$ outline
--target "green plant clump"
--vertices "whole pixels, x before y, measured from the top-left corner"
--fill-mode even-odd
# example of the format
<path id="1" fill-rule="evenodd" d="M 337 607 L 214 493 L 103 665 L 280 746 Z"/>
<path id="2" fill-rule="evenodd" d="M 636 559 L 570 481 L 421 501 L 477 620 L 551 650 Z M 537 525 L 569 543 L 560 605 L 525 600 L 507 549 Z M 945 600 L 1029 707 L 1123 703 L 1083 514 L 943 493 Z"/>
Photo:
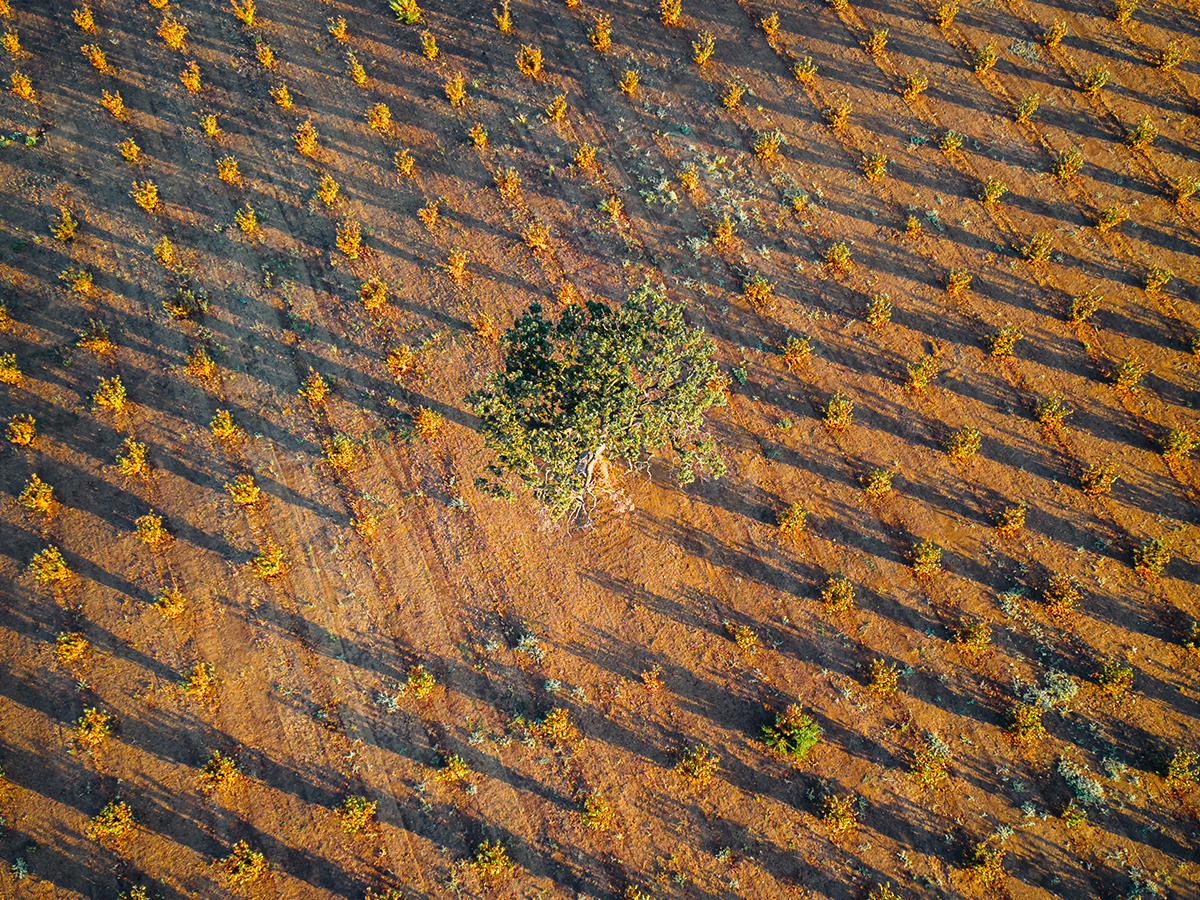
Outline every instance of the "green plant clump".
<path id="1" fill-rule="evenodd" d="M 1144 578 L 1148 580 L 1157 579 L 1170 561 L 1172 555 L 1170 543 L 1160 539 L 1154 538 L 1143 541 L 1134 551 L 1133 555 L 1135 571 Z"/>
<path id="2" fill-rule="evenodd" d="M 988 348 L 991 356 L 1001 358 L 1011 356 L 1014 345 L 1024 336 L 1017 326 L 1010 324 L 1006 324 L 993 334 L 988 337 Z"/>
<path id="3" fill-rule="evenodd" d="M 504 845 L 497 841 L 496 843 L 484 842 L 477 848 L 472 864 L 479 876 L 485 879 L 493 879 L 498 878 L 506 874 L 513 868 L 513 864 Z"/>
<path id="4" fill-rule="evenodd" d="M 717 770 L 719 759 L 713 752 L 702 746 L 693 746 L 684 750 L 674 767 L 675 772 L 688 788 L 695 790 L 703 787 L 711 781 Z"/>
<path id="5" fill-rule="evenodd" d="M 820 593 L 821 602 L 828 611 L 835 612 L 847 611 L 853 605 L 854 593 L 853 585 L 848 579 L 840 575 L 829 578 L 822 587 Z"/>
<path id="6" fill-rule="evenodd" d="M 1082 167 L 1084 161 L 1081 151 L 1074 147 L 1070 147 L 1057 154 L 1050 171 L 1058 180 L 1065 181 L 1076 175 Z"/>
<path id="7" fill-rule="evenodd" d="M 251 884 L 260 880 L 267 872 L 269 867 L 264 855 L 260 852 L 252 849 L 244 839 L 235 844 L 230 855 L 222 859 L 222 868 L 224 869 L 227 882 L 232 886 L 239 886 Z"/>
<path id="8" fill-rule="evenodd" d="M 1114 464 L 1107 463 L 1105 464 L 1090 464 L 1083 469 L 1080 478 L 1080 486 L 1082 491 L 1089 496 L 1097 496 L 1107 493 L 1118 478 L 1118 470 Z"/>
<path id="9" fill-rule="evenodd" d="M 135 823 L 131 808 L 124 802 L 114 801 L 109 803 L 95 816 L 89 820 L 86 830 L 89 837 L 94 840 L 104 837 L 118 839 L 123 837 L 135 828 Z"/>
<path id="10" fill-rule="evenodd" d="M 1062 427 L 1063 420 L 1072 413 L 1066 405 L 1064 397 L 1060 394 L 1054 394 L 1036 404 L 1035 412 L 1037 420 L 1045 429 L 1053 431 Z"/>
<path id="11" fill-rule="evenodd" d="M 1081 593 L 1075 580 L 1069 576 L 1055 573 L 1050 575 L 1042 586 L 1042 598 L 1047 608 L 1053 615 L 1061 616 L 1073 610 L 1081 598 Z"/>
<path id="12" fill-rule="evenodd" d="M 1039 107 L 1040 99 L 1039 95 L 1035 94 L 1029 94 L 1022 97 L 1018 102 L 1014 111 L 1014 117 L 1017 122 L 1028 122 Z"/>
<path id="13" fill-rule="evenodd" d="M 1068 324 L 1078 325 L 1084 322 L 1099 309 L 1103 298 L 1099 293 L 1093 290 L 1089 290 L 1085 293 L 1073 296 L 1067 314 L 1066 320 Z"/>
<path id="14" fill-rule="evenodd" d="M 979 198 L 980 202 L 987 204 L 998 202 L 1003 195 L 1007 192 L 1007 186 L 1003 181 L 993 176 L 989 176 L 983 186 Z"/>
<path id="15" fill-rule="evenodd" d="M 981 439 L 980 432 L 972 426 L 965 426 L 950 436 L 944 446 L 949 457 L 957 461 L 964 461 L 974 456 L 981 446 Z"/>
<path id="16" fill-rule="evenodd" d="M 1002 863 L 1006 851 L 1001 847 L 989 847 L 986 842 L 980 842 L 974 846 L 967 860 L 966 869 L 972 880 L 983 887 L 990 890 L 998 889 L 1002 885 L 1004 878 L 1004 871 Z"/>
<path id="17" fill-rule="evenodd" d="M 1013 703 L 1008 712 L 1006 732 L 1019 743 L 1027 743 L 1046 733 L 1042 720 L 1043 711 L 1039 707 L 1023 703 Z"/>
<path id="18" fill-rule="evenodd" d="M 1109 372 L 1109 376 L 1118 392 L 1126 394 L 1136 393 L 1139 389 L 1141 380 L 1148 371 L 1148 368 L 1137 355 L 1133 354 L 1122 359 L 1113 365 Z"/>
<path id="19" fill-rule="evenodd" d="M 1127 145 L 1135 149 L 1143 149 L 1151 144 L 1158 135 L 1158 130 L 1149 115 L 1145 115 L 1137 121 L 1136 125 L 1128 134 L 1126 138 Z"/>
<path id="20" fill-rule="evenodd" d="M 1085 71 L 1080 81 L 1080 88 L 1087 96 L 1096 96 L 1109 81 L 1110 75 L 1109 71 L 1102 62 L 1098 62 Z"/>
<path id="21" fill-rule="evenodd" d="M 1160 444 L 1162 457 L 1169 462 L 1178 462 L 1187 458 L 1195 447 L 1200 445 L 1200 440 L 1195 433 L 1188 429 L 1170 429 L 1163 437 Z"/>
<path id="22" fill-rule="evenodd" d="M 342 829 L 347 833 L 356 833 L 368 825 L 375 814 L 377 806 L 377 801 L 369 801 L 363 796 L 348 796 L 338 809 L 338 815 Z"/>
<path id="23" fill-rule="evenodd" d="M 930 380 L 937 374 L 939 367 L 937 356 L 929 354 L 922 354 L 919 358 L 908 366 L 905 389 L 914 394 L 922 394 L 927 390 Z"/>
<path id="24" fill-rule="evenodd" d="M 804 531 L 808 514 L 800 504 L 792 504 L 777 514 L 777 525 L 780 533 L 788 536 L 800 534 Z"/>
<path id="25" fill-rule="evenodd" d="M 691 482 L 700 468 L 720 477 L 725 467 L 712 439 L 701 436 L 706 409 L 723 403 L 725 383 L 713 358 L 714 346 L 701 330 L 684 325 L 681 304 L 668 302 L 659 290 L 648 284 L 634 291 L 618 309 L 595 300 L 566 307 L 557 323 L 544 317 L 541 305 L 534 302 L 502 337 L 503 371 L 492 374 L 488 388 L 470 393 L 466 401 L 481 420 L 480 429 L 495 458 L 484 467 L 488 476 L 475 482 L 480 489 L 498 496 L 512 496 L 502 481 L 512 476 L 531 491 L 557 518 L 578 507 L 590 486 L 594 466 L 604 458 L 643 461 L 665 445 L 677 456 L 679 481 Z"/>
<path id="26" fill-rule="evenodd" d="M 942 550 L 932 540 L 926 539 L 914 545 L 910 553 L 910 562 L 913 573 L 919 578 L 931 576 L 941 571 L 941 562 Z"/>
<path id="27" fill-rule="evenodd" d="M 774 724 L 762 726 L 764 744 L 772 750 L 797 760 L 802 760 L 818 742 L 821 734 L 819 726 L 812 718 L 802 713 L 799 706 L 792 704 L 783 712 L 778 714 Z"/>
<path id="28" fill-rule="evenodd" d="M 409 25 L 415 24 L 421 17 L 422 12 L 415 0 L 389 0 L 389 4 L 399 21 Z"/>

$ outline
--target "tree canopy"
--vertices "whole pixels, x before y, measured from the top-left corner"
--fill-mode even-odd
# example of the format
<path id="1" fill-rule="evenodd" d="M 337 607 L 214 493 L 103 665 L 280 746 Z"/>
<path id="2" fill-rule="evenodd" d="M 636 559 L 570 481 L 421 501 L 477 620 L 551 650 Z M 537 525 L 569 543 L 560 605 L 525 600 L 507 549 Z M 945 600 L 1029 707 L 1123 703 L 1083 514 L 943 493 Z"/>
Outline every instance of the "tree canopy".
<path id="1" fill-rule="evenodd" d="M 712 355 L 714 346 L 703 330 L 684 324 L 681 304 L 669 302 L 657 288 L 647 284 L 633 291 L 618 308 L 595 300 L 567 307 L 556 322 L 545 317 L 540 303 L 531 304 L 502 337 L 503 370 L 492 374 L 488 388 L 470 393 L 466 400 L 481 420 L 481 430 L 495 455 L 476 486 L 498 496 L 512 496 L 504 482 L 513 479 L 528 487 L 556 518 L 576 508 L 587 492 L 593 467 L 601 457 L 639 462 L 667 447 L 677 461 L 680 482 L 691 482 L 699 469 L 721 476 L 725 467 L 712 439 L 703 435 L 704 413 L 710 406 L 724 404 L 725 382 Z"/>

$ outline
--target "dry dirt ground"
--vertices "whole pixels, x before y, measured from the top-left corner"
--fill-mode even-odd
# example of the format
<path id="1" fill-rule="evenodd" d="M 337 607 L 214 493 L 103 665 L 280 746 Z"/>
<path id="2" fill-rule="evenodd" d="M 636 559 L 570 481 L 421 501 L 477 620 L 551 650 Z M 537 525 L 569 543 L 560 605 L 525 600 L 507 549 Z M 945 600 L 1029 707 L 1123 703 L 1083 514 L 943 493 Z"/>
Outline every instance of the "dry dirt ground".
<path id="1" fill-rule="evenodd" d="M 428 3 L 417 26 L 401 25 L 386 4 L 261 0 L 252 29 L 217 0 L 94 2 L 95 34 L 81 32 L 70 4 L 10 0 L 0 24 L 20 42 L 3 67 L 29 76 L 36 99 L 0 99 L 2 354 L 14 354 L 21 381 L 1 386 L 4 417 L 33 415 L 37 438 L 0 449 L 4 503 L 0 563 L 0 895 L 20 898 L 229 897 L 223 862 L 239 841 L 264 854 L 270 873 L 242 891 L 257 897 L 541 897 L 860 898 L 885 883 L 900 897 L 1196 897 L 1197 791 L 1186 770 L 1163 777 L 1177 749 L 1197 748 L 1197 659 L 1185 646 L 1197 609 L 1197 464 L 1160 456 L 1162 434 L 1197 423 L 1197 202 L 1173 200 L 1177 178 L 1199 174 L 1200 41 L 1194 3 L 1144 4 L 1121 26 L 1105 2 L 975 1 L 942 28 L 919 3 L 685 3 L 680 27 L 664 27 L 653 4 L 513 0 L 511 32 L 498 31 L 491 2 Z M 730 401 L 710 415 L 730 471 L 682 490 L 665 467 L 613 468 L 588 517 L 549 523 L 526 496 L 506 504 L 471 487 L 488 455 L 462 398 L 499 362 L 498 333 L 529 303 L 595 296 L 614 301 L 649 276 L 716 339 Z M 759 730 L 792 702 L 820 723 L 821 743 L 797 765 L 766 750 Z M 720 758 L 711 783 L 689 790 L 671 767 L 696 744 Z M 88 837 L 88 821 L 113 800 L 128 803 L 136 828 L 122 838 Z M 1149 537 L 1169 542 L 1173 557 L 1157 580 L 1135 573 L 1133 550 Z M 198 776 L 214 750 L 237 761 L 242 779 L 206 794 Z M 1041 708 L 1045 733 L 1020 742 L 1005 731 L 1014 701 Z M 1053 573 L 1077 580 L 1080 602 L 1052 616 L 1040 588 Z M 506 847 L 513 869 L 486 881 L 469 862 L 485 840 Z M 91 707 L 116 716 L 111 737 L 89 750 L 74 725 Z M 349 835 L 336 811 L 351 794 L 378 802 L 372 825 Z M 173 319 L 162 304 L 184 284 L 207 292 L 208 310 Z M 907 554 L 923 538 L 943 548 L 941 573 L 915 579 Z M 75 576 L 39 584 L 29 561 L 53 544 Z M 1134 354 L 1148 367 L 1138 391 L 1117 392 L 1106 372 Z M 147 444 L 150 474 L 124 478 L 116 464 L 127 437 Z M 839 573 L 855 586 L 851 610 L 826 612 L 819 588 Z M 587 829 L 578 812 L 587 793 L 606 797 L 615 815 L 607 830 Z M 1080 491 L 1083 468 L 1111 461 L 1120 477 L 1107 495 Z M 956 463 L 942 443 L 965 424 L 980 430 L 981 452 Z M 850 797 L 858 826 L 838 834 L 822 819 L 827 797 Z M 940 370 L 923 395 L 905 389 L 906 367 L 928 351 Z M 1054 393 L 1073 410 L 1061 429 L 1042 432 L 1033 410 Z M 134 521 L 155 511 L 174 538 L 158 550 L 139 542 Z M 821 410 L 837 391 L 855 403 L 849 429 L 827 431 Z M 914 775 L 914 761 L 932 745 L 949 752 L 945 781 Z M 329 466 L 322 445 L 341 432 L 360 448 L 350 469 Z M 48 515 L 16 502 L 32 474 L 54 488 Z M 120 377 L 128 395 L 120 413 L 93 404 L 100 378 Z M 1086 323 L 1066 324 L 1070 297 L 1095 289 L 1104 301 Z M 257 579 L 251 560 L 272 542 L 283 550 L 284 575 Z M 987 337 L 1010 322 L 1023 333 L 1009 358 L 989 356 Z M 1026 501 L 1026 528 L 1006 539 L 993 528 L 1001 509 Z M 352 261 L 334 243 L 341 223 L 361 222 L 364 252 Z M 374 274 L 390 285 L 386 307 L 365 311 L 358 288 Z M 803 535 L 781 535 L 775 516 L 793 502 L 810 513 Z M 99 354 L 76 343 L 91 319 L 107 327 L 114 349 Z M 198 663 L 219 679 L 210 700 L 179 687 Z M 892 493 L 872 500 L 860 481 L 874 467 L 894 471 Z M 542 49 L 545 72 L 531 80 L 514 65 L 522 43 Z M 775 283 L 774 299 L 754 308 L 741 292 L 755 272 Z M 251 474 L 264 497 L 239 508 L 223 486 Z M 790 336 L 807 337 L 814 355 L 792 372 L 780 355 Z M 867 689 L 873 660 L 897 667 L 894 695 Z M 890 295 L 891 324 L 871 329 L 863 313 L 877 291 Z M 1147 114 L 1160 134 L 1147 149 L 1127 147 L 1126 133 Z M 1049 260 L 1031 266 L 1019 251 L 1036 231 L 1052 238 Z M 1073 178 L 1050 175 L 1055 155 L 1076 146 L 1085 163 Z M 1192 57 L 1166 72 L 1154 64 L 1173 39 L 1192 45 Z M 774 160 L 755 158 L 754 138 L 777 127 L 785 140 Z M 130 198 L 131 181 L 155 183 L 161 206 L 147 213 Z M 588 38 L 598 14 L 612 17 L 612 49 L 597 53 Z M 221 442 L 209 428 L 216 410 L 228 410 L 244 435 Z M 425 407 L 445 417 L 433 438 L 413 434 L 413 413 Z M 537 218 L 550 226 L 550 249 L 529 250 L 521 231 Z M 182 616 L 165 618 L 154 599 L 175 585 L 187 599 Z M 165 13 L 189 29 L 181 51 L 157 35 Z M 312 368 L 332 387 L 318 405 L 298 395 Z M 56 652 L 56 636 L 77 632 L 90 646 L 77 660 Z M 314 154 L 298 153 L 292 134 L 307 119 L 320 135 Z M 1003 853 L 997 878 L 971 865 L 978 846 Z M 692 62 L 692 42 L 706 29 L 716 40 L 707 66 Z M 1078 86 L 1097 61 L 1111 77 L 1095 97 Z M 418 664 L 438 682 L 426 697 L 404 686 Z M 860 165 L 873 152 L 889 158 L 885 178 L 865 180 Z M 943 285 L 952 267 L 972 275 L 971 289 L 951 297 Z M 382 101 L 393 117 L 386 132 L 368 128 L 366 110 Z M 558 707 L 573 726 L 555 737 L 536 722 Z M 1014 103 L 1035 92 L 1041 107 L 1027 123 L 1014 122 Z M 472 772 L 456 783 L 435 774 L 456 753 Z M 1008 184 L 999 204 L 977 202 L 989 175 Z M 1132 670 L 1127 690 L 1100 677 L 1106 661 Z M 387 355 L 413 347 L 416 368 L 396 376 Z M 1093 225 L 1115 203 L 1130 217 L 1104 234 Z M 443 84 L 463 72 L 467 104 L 451 106 Z M 80 226 L 68 243 L 51 234 L 64 208 Z M 822 258 L 840 240 L 853 266 L 837 273 Z M 872 58 L 862 46 L 874 29 L 888 28 L 886 51 Z M 513 168 L 520 195 L 502 199 L 494 178 Z M 844 129 L 826 127 L 827 107 L 853 104 Z M 1157 294 L 1142 289 L 1152 265 L 1173 273 Z M 86 294 L 59 276 L 69 267 L 94 274 Z M 467 250 L 466 278 L 449 279 L 442 263 Z M 973 55 L 990 41 L 997 65 L 976 75 Z M 244 235 L 234 215 L 249 204 L 262 231 Z M 217 160 L 236 158 L 241 184 L 218 179 Z M 964 628 L 984 623 L 991 645 L 963 644 Z M 726 213 L 736 235 L 721 249 L 710 238 Z M 178 252 L 172 269 L 151 252 L 164 235 Z M 910 102 L 900 89 L 918 71 L 930 87 Z M 332 207 L 315 194 L 323 174 L 340 185 Z M 117 90 L 128 111 L 118 119 L 97 103 Z M 179 75 L 195 60 L 203 88 L 189 93 Z M 1041 35 L 1059 18 L 1068 34 L 1056 50 Z M 79 50 L 92 42 L 108 56 L 104 74 Z M 748 90 L 732 110 L 720 98 L 737 78 Z M 440 221 L 430 230 L 416 212 L 437 199 Z M 791 71 L 806 56 L 818 70 L 805 85 Z M 641 75 L 632 97 L 617 88 L 627 68 Z M 965 136 L 958 152 L 938 149 L 948 129 Z M 597 147 L 594 166 L 573 162 L 583 142 Z M 189 364 L 203 348 L 216 363 L 210 375 Z M 781 28 L 770 40 L 758 23 L 774 10 Z M 544 113 L 558 93 L 568 106 L 560 122 Z M 422 56 L 421 31 L 433 34 L 441 54 Z M 295 105 L 283 110 L 269 92 L 283 84 Z M 142 150 L 132 165 L 117 150 L 129 138 Z M 374 515 L 378 530 L 366 540 L 353 525 Z M 351 79 L 347 51 L 364 67 L 365 85 Z M 624 206 L 615 220 L 598 207 L 613 196 Z"/>

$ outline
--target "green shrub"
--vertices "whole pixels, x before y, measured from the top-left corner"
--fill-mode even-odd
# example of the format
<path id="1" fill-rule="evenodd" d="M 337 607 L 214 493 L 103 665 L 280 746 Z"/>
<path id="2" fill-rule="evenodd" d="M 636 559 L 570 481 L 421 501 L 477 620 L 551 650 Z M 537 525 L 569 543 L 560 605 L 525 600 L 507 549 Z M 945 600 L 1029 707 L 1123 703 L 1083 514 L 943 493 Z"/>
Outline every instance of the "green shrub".
<path id="1" fill-rule="evenodd" d="M 689 789 L 699 789 L 707 785 L 713 778 L 717 770 L 719 760 L 717 756 L 705 747 L 701 746 L 694 746 L 685 749 L 680 756 L 674 767 L 675 773 Z"/>
<path id="2" fill-rule="evenodd" d="M 885 293 L 877 293 L 869 299 L 864 320 L 872 329 L 879 329 L 890 323 L 892 312 L 892 307 L 889 296 Z"/>
<path id="3" fill-rule="evenodd" d="M 1025 526 L 1027 503 L 1021 502 L 1013 506 L 1005 507 L 997 517 L 995 527 L 997 533 L 1003 537 L 1011 537 L 1019 533 Z"/>
<path id="4" fill-rule="evenodd" d="M 1071 576 L 1054 573 L 1049 576 L 1042 585 L 1041 592 L 1044 604 L 1052 614 L 1060 616 L 1072 611 L 1081 598 L 1081 593 L 1076 582 Z"/>
<path id="5" fill-rule="evenodd" d="M 236 784 L 241 779 L 241 772 L 237 765 L 236 761 L 223 755 L 218 751 L 214 751 L 200 771 L 199 779 L 202 792 L 207 795 Z"/>
<path id="6" fill-rule="evenodd" d="M 830 432 L 840 432 L 846 430 L 852 422 L 854 405 L 853 401 L 845 397 L 839 390 L 827 403 L 824 412 L 824 425 Z"/>
<path id="7" fill-rule="evenodd" d="M 980 203 L 989 204 L 997 202 L 1008 190 L 1006 184 L 1001 180 L 995 177 L 989 176 L 983 186 L 979 197 Z"/>
<path id="8" fill-rule="evenodd" d="M 1132 684 L 1132 668 L 1122 665 L 1112 660 L 1106 660 L 1099 671 L 1095 675 L 1097 683 L 1105 693 L 1117 700 L 1124 695 Z"/>
<path id="9" fill-rule="evenodd" d="M 1056 156 L 1051 168 L 1051 173 L 1061 181 L 1065 181 L 1075 176 L 1082 167 L 1084 161 L 1081 151 L 1075 147 L 1070 147 L 1059 152 Z"/>
<path id="10" fill-rule="evenodd" d="M 1195 447 L 1200 445 L 1200 441 L 1195 433 L 1188 429 L 1170 429 L 1162 438 L 1160 444 L 1162 457 L 1170 462 L 1177 462 L 1187 458 Z"/>
<path id="11" fill-rule="evenodd" d="M 932 787 L 947 778 L 946 768 L 951 758 L 951 753 L 949 748 L 936 732 L 929 732 L 922 741 L 910 765 L 910 772 L 924 787 Z"/>
<path id="12" fill-rule="evenodd" d="M 1151 294 L 1155 294 L 1172 279 L 1173 273 L 1167 268 L 1156 265 L 1149 267 L 1144 276 L 1143 283 L 1146 293 Z"/>
<path id="13" fill-rule="evenodd" d="M 852 583 L 843 576 L 833 576 L 826 581 L 820 592 L 820 599 L 827 611 L 834 612 L 842 612 L 847 610 L 853 605 L 854 591 Z"/>
<path id="14" fill-rule="evenodd" d="M 973 847 L 967 859 L 966 869 L 971 880 L 988 890 L 998 890 L 1003 883 L 1005 875 L 1002 864 L 1005 851 L 1002 847 L 989 847 L 986 842 L 980 842 Z"/>
<path id="15" fill-rule="evenodd" d="M 1097 62 L 1083 73 L 1080 82 L 1080 88 L 1087 96 L 1096 96 L 1109 81 L 1110 75 L 1109 71 L 1102 62 Z"/>
<path id="16" fill-rule="evenodd" d="M 991 643 L 991 629 L 986 623 L 982 622 L 965 623 L 955 631 L 955 642 L 967 650 L 979 652 L 988 648 Z"/>
<path id="17" fill-rule="evenodd" d="M 580 818 L 584 825 L 594 831 L 606 831 L 611 826 L 614 816 L 612 805 L 603 795 L 594 792 L 584 795 L 579 812 Z"/>
<path id="18" fill-rule="evenodd" d="M 119 839 L 125 836 L 136 827 L 131 808 L 124 802 L 114 801 L 109 803 L 95 816 L 90 819 L 86 828 L 87 835 L 90 839 L 109 838 Z"/>
<path id="19" fill-rule="evenodd" d="M 1045 429 L 1055 430 L 1061 427 L 1063 420 L 1073 412 L 1067 408 L 1064 398 L 1061 394 L 1054 394 L 1036 404 L 1035 412 L 1037 420 Z"/>
<path id="20" fill-rule="evenodd" d="M 939 366 L 937 356 L 923 353 L 917 360 L 909 364 L 907 378 L 905 384 L 905 389 L 914 394 L 923 394 L 927 388 L 930 381 L 938 372 Z"/>
<path id="21" fill-rule="evenodd" d="M 1043 34 L 1043 42 L 1046 47 L 1050 49 L 1056 49 L 1068 32 L 1066 24 L 1063 20 L 1056 20 L 1053 24 L 1046 29 Z"/>
<path id="22" fill-rule="evenodd" d="M 1023 96 L 1017 103 L 1014 112 L 1014 117 L 1017 122 L 1028 122 L 1039 107 L 1040 97 L 1036 94 L 1029 94 Z"/>
<path id="23" fill-rule="evenodd" d="M 960 150 L 963 144 L 964 136 L 959 132 L 952 130 L 947 130 L 943 135 L 939 142 L 939 149 L 948 156 Z"/>
<path id="24" fill-rule="evenodd" d="M 973 59 L 973 68 L 976 74 L 983 74 L 991 70 L 994 66 L 998 58 L 996 50 L 993 42 L 989 41 L 981 48 L 975 52 Z"/>
<path id="25" fill-rule="evenodd" d="M 852 796 L 840 797 L 830 794 L 824 797 L 822 803 L 822 822 L 833 839 L 845 836 L 854 831 L 858 824 L 858 819 L 856 805 L 856 798 Z"/>
<path id="26" fill-rule="evenodd" d="M 1122 207 L 1118 205 L 1110 205 L 1103 210 L 1097 218 L 1096 227 L 1099 232 L 1104 233 L 1119 225 L 1124 221 L 1128 219 L 1128 212 Z"/>
<path id="27" fill-rule="evenodd" d="M 1011 705 L 1008 712 L 1006 732 L 1019 743 L 1029 743 L 1046 733 L 1042 720 L 1043 711 L 1038 707 L 1028 704 L 1017 702 Z"/>
<path id="28" fill-rule="evenodd" d="M 1196 773 L 1195 768 L 1200 757 L 1197 753 L 1183 748 L 1178 748 L 1162 770 L 1160 770 L 1168 785 L 1178 788 L 1194 783 L 1196 779 Z"/>
<path id="29" fill-rule="evenodd" d="M 862 480 L 866 493 L 873 498 L 877 499 L 889 493 L 892 489 L 891 481 L 894 474 L 889 470 L 883 469 L 875 469 L 865 475 Z"/>
<path id="30" fill-rule="evenodd" d="M 952 296 L 958 296 L 966 292 L 969 288 L 972 278 L 972 276 L 963 269 L 953 268 L 948 273 L 945 280 L 946 293 Z"/>
<path id="31" fill-rule="evenodd" d="M 898 686 L 898 668 L 893 664 L 888 664 L 882 659 L 877 659 L 872 660 L 868 670 L 868 682 L 866 688 L 868 692 L 874 695 L 886 697 L 895 693 Z"/>
<path id="32" fill-rule="evenodd" d="M 800 504 L 792 504 L 777 515 L 777 525 L 780 533 L 789 536 L 798 535 L 805 530 L 808 513 Z"/>
<path id="33" fill-rule="evenodd" d="M 1081 491 L 1090 496 L 1098 496 L 1108 492 L 1117 479 L 1118 475 L 1117 467 L 1113 464 L 1091 464 L 1086 466 L 1081 473 L 1080 480 Z"/>
<path id="34" fill-rule="evenodd" d="M 1141 380 L 1149 369 L 1135 353 L 1113 364 L 1108 373 L 1114 386 L 1120 393 L 1129 394 L 1136 393 L 1140 388 Z"/>
<path id="35" fill-rule="evenodd" d="M 1052 238 L 1046 232 L 1037 232 L 1031 236 L 1025 245 L 1020 248 L 1021 256 L 1032 265 L 1040 265 L 1048 261 L 1053 248 Z"/>
<path id="36" fill-rule="evenodd" d="M 1145 540 L 1135 549 L 1133 554 L 1135 571 L 1144 578 L 1148 580 L 1157 579 L 1170 561 L 1172 555 L 1170 542 L 1155 538 Z"/>
<path id="37" fill-rule="evenodd" d="M 919 578 L 931 576 L 941 571 L 941 562 L 942 550 L 932 540 L 926 539 L 914 545 L 910 552 L 910 564 L 914 575 Z"/>
<path id="38" fill-rule="evenodd" d="M 964 461 L 974 456 L 981 446 L 981 436 L 978 430 L 970 426 L 965 426 L 954 433 L 946 440 L 944 447 L 950 458 L 959 461 Z"/>
<path id="39" fill-rule="evenodd" d="M 507 874 L 513 867 L 506 848 L 498 841 L 494 843 L 484 841 L 477 849 L 471 864 L 482 879 L 488 880 L 498 878 Z"/>
<path id="40" fill-rule="evenodd" d="M 240 886 L 255 883 L 265 876 L 269 867 L 264 855 L 260 852 L 253 850 L 244 839 L 235 844 L 230 854 L 221 861 L 227 882 L 232 886 Z"/>
<path id="41" fill-rule="evenodd" d="M 797 760 L 803 760 L 820 739 L 821 731 L 816 722 L 810 717 L 803 714 L 799 706 L 792 704 L 785 711 L 778 714 L 774 724 L 762 726 L 763 743 L 772 750 Z"/>
<path id="42" fill-rule="evenodd" d="M 1014 344 L 1024 336 L 1019 328 L 1011 324 L 1006 324 L 987 338 L 989 352 L 991 356 L 1001 358 L 1011 356 Z"/>
<path id="43" fill-rule="evenodd" d="M 1098 310 L 1103 299 L 1099 293 L 1092 289 L 1082 294 L 1075 295 L 1072 299 L 1066 320 L 1068 324 L 1077 325 L 1085 321 Z"/>
<path id="44" fill-rule="evenodd" d="M 352 834 L 358 832 L 369 825 L 376 812 L 377 801 L 368 801 L 364 796 L 348 796 L 337 810 L 340 823 L 344 832 Z"/>
<path id="45" fill-rule="evenodd" d="M 1127 145 L 1136 149 L 1142 149 L 1150 145 L 1158 135 L 1158 130 L 1149 115 L 1145 115 L 1137 121 L 1135 126 L 1128 134 L 1126 138 Z"/>

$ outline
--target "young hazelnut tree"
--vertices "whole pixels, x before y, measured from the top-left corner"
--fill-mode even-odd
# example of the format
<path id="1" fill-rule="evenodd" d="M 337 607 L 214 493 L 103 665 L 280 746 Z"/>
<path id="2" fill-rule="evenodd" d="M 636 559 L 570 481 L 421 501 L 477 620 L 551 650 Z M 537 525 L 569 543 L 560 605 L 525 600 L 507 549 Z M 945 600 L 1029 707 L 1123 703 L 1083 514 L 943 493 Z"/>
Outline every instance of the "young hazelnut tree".
<path id="1" fill-rule="evenodd" d="M 534 493 L 556 519 L 577 509 L 590 489 L 594 468 L 603 458 L 641 462 L 668 446 L 677 459 L 680 482 L 693 481 L 699 468 L 721 477 L 725 466 L 712 439 L 703 435 L 704 413 L 710 406 L 723 404 L 725 383 L 712 356 L 714 347 L 701 329 L 686 326 L 681 305 L 667 300 L 661 291 L 648 283 L 633 291 L 619 308 L 595 300 L 566 307 L 557 322 L 544 317 L 541 305 L 534 302 L 503 336 L 504 370 L 492 374 L 488 389 L 473 392 L 465 399 L 481 420 L 481 430 L 495 457 L 475 484 L 483 491 L 505 498 L 512 493 L 502 482 L 514 478 Z"/>

